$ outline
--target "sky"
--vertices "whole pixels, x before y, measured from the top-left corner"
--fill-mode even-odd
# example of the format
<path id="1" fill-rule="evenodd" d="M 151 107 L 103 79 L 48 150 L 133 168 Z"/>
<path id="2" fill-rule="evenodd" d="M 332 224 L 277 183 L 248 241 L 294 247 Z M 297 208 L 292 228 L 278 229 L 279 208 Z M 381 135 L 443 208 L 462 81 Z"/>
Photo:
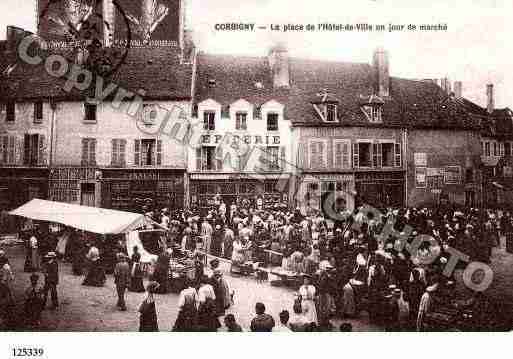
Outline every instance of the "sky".
<path id="1" fill-rule="evenodd" d="M 187 28 L 194 30 L 194 38 L 200 50 L 210 53 L 265 55 L 271 45 L 278 42 L 286 45 L 291 56 L 306 58 L 370 63 L 375 47 L 384 47 L 389 53 L 391 76 L 416 79 L 448 77 L 452 81 L 463 81 L 463 95 L 482 106 L 486 105 L 486 83 L 494 83 L 496 107 L 513 107 L 513 46 L 509 21 L 513 12 L 513 1 L 508 0 L 248 0 L 187 0 Z M 0 0 L 0 38 L 5 38 L 5 26 L 16 25 L 35 32 L 36 21 L 35 0 Z M 319 23 L 355 24 L 361 23 L 386 25 L 387 30 L 382 32 L 341 32 L 303 31 L 295 32 L 271 31 L 270 24 L 315 24 Z M 388 31 L 388 24 L 447 24 L 447 31 Z M 215 24 L 234 23 L 254 23 L 258 26 L 266 26 L 267 30 L 245 31 L 215 31 Z"/>

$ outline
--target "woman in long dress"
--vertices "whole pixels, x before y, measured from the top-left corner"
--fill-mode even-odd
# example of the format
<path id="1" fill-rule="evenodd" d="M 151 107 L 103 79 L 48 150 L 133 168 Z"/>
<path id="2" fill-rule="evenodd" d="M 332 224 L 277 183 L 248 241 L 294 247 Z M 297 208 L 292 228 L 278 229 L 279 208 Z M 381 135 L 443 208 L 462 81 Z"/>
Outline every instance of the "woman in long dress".
<path id="1" fill-rule="evenodd" d="M 209 278 L 204 275 L 201 279 L 200 287 L 198 290 L 198 331 L 215 332 L 221 325 L 216 314 L 216 306 L 215 302 L 216 296 L 213 287 L 209 283 Z"/>
<path id="2" fill-rule="evenodd" d="M 29 239 L 28 244 L 28 253 L 25 264 L 25 268 L 24 268 L 26 272 L 35 272 L 39 271 L 40 267 L 40 257 L 38 247 L 38 241 L 34 233 L 32 233 Z"/>
<path id="3" fill-rule="evenodd" d="M 130 282 L 129 291 L 136 292 L 140 293 L 145 291 L 143 283 L 143 272 L 142 267 L 140 261 L 141 256 L 138 252 L 134 252 L 131 259 L 132 266 L 131 271 L 131 278 Z"/>
<path id="4" fill-rule="evenodd" d="M 242 265 L 245 261 L 244 248 L 244 246 L 242 242 L 238 236 L 233 243 L 232 260 L 232 266 L 231 271 L 233 271 L 233 266 L 238 267 Z"/>
<path id="5" fill-rule="evenodd" d="M 317 325 L 318 321 L 316 307 L 315 305 L 316 289 L 310 282 L 310 277 L 305 275 L 304 278 L 304 283 L 299 289 L 299 293 L 301 297 L 303 310 L 304 313 L 308 322 L 309 323 L 313 323 Z"/>
<path id="6" fill-rule="evenodd" d="M 179 296 L 178 305 L 179 310 L 177 318 L 172 331 L 183 332 L 189 332 L 197 330 L 197 317 L 198 313 L 197 309 L 198 301 L 198 296 L 197 289 L 193 286 L 193 282 L 187 279 L 186 284 L 186 288 L 182 290 Z"/>
<path id="7" fill-rule="evenodd" d="M 150 282 L 147 286 L 147 293 L 146 297 L 139 307 L 140 321 L 139 332 L 154 332 L 158 331 L 158 324 L 156 308 L 154 298 L 154 294 L 160 285 L 156 282 Z"/>
<path id="8" fill-rule="evenodd" d="M 100 256 L 98 248 L 92 246 L 89 251 L 86 258 L 90 261 L 90 265 L 89 270 L 82 284 L 88 286 L 94 286 L 99 287 L 103 286 L 106 280 L 105 272 L 100 260 Z"/>

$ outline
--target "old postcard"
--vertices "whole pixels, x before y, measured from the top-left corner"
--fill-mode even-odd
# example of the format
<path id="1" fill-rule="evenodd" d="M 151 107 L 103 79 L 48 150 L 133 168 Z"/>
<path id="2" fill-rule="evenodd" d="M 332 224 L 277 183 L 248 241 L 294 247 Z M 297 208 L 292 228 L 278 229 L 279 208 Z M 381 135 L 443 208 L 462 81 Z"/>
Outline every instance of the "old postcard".
<path id="1" fill-rule="evenodd" d="M 0 330 L 7 332 L 250 332 L 363 332 L 509 332 L 513 326 L 513 129 L 510 19 L 513 3 L 504 1 L 275 0 L 1 0 L 0 13 Z M 5 357 L 51 357 L 44 347 L 29 343 L 11 346 Z"/>

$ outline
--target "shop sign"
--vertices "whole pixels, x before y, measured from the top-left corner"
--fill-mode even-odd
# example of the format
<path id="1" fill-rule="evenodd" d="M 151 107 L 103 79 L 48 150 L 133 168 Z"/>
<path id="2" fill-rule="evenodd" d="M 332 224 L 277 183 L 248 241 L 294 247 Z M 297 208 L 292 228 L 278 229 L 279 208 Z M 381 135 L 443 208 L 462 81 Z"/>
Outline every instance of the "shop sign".
<path id="1" fill-rule="evenodd" d="M 238 144 L 241 142 L 245 144 L 264 145 L 279 145 L 281 140 L 280 136 L 268 135 L 264 136 L 260 135 L 231 135 L 233 144 Z M 223 142 L 224 135 L 218 134 L 212 135 L 208 134 L 202 136 L 202 144 L 207 145 L 215 145 L 219 144 Z"/>
<path id="2" fill-rule="evenodd" d="M 444 175 L 444 171 L 443 168 L 427 168 L 427 172 L 426 175 L 430 177 L 438 176 L 442 176 Z"/>

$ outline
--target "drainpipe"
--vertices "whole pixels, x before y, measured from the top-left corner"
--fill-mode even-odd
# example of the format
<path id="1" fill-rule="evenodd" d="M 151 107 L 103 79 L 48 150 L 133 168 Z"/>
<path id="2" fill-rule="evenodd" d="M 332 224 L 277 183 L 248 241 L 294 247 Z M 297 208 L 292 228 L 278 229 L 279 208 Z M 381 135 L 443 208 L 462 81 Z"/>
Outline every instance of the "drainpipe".
<path id="1" fill-rule="evenodd" d="M 53 99 L 50 99 L 50 106 L 52 110 L 52 113 L 50 127 L 50 147 L 49 160 L 48 167 L 50 170 L 53 166 L 53 156 L 54 136 L 54 126 L 56 118 L 56 110 L 57 106 L 56 101 L 55 103 Z"/>
<path id="2" fill-rule="evenodd" d="M 403 146 L 404 154 L 402 157 L 403 165 L 405 169 L 405 198 L 404 196 L 405 201 L 405 205 L 407 208 L 408 204 L 408 153 L 408 129 L 404 128 L 402 131 L 403 139 Z"/>

